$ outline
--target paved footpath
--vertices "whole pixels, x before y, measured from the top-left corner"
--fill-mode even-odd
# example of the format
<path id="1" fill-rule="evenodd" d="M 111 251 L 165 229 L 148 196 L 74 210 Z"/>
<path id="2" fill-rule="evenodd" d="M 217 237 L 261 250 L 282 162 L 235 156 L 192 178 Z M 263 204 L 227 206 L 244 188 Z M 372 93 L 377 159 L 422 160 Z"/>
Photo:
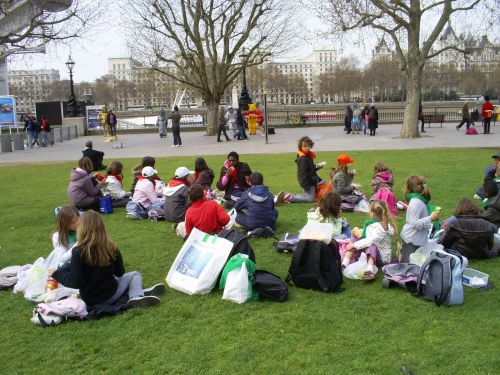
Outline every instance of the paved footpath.
<path id="1" fill-rule="evenodd" d="M 297 140 L 304 135 L 311 137 L 315 143 L 314 150 L 319 151 L 335 151 L 395 149 L 434 148 L 451 147 L 456 148 L 479 147 L 500 148 L 500 126 L 492 126 L 492 134 L 467 136 L 463 127 L 459 132 L 455 130 L 456 123 L 445 123 L 442 128 L 438 127 L 426 128 L 426 132 L 416 139 L 399 139 L 401 125 L 384 125 L 380 126 L 375 137 L 363 135 L 345 135 L 341 126 L 329 127 L 318 127 L 283 129 L 276 129 L 276 135 L 269 135 L 269 144 L 265 145 L 265 138 L 260 135 L 252 136 L 249 141 L 236 141 L 217 143 L 215 136 L 206 136 L 204 132 L 181 132 L 183 147 L 173 148 L 171 133 L 167 138 L 160 139 L 158 135 L 153 133 L 119 135 L 119 142 L 123 142 L 123 148 L 113 149 L 111 143 L 104 143 L 102 136 L 81 137 L 60 143 L 56 143 L 54 147 L 39 148 L 0 154 L 0 165 L 6 164 L 42 162 L 73 161 L 81 157 L 81 151 L 85 146 L 86 141 L 92 140 L 95 149 L 105 152 L 105 160 L 130 157 L 135 158 L 141 158 L 147 155 L 157 157 L 211 155 L 224 155 L 233 150 L 243 155 L 252 154 L 294 152 L 297 146 Z"/>

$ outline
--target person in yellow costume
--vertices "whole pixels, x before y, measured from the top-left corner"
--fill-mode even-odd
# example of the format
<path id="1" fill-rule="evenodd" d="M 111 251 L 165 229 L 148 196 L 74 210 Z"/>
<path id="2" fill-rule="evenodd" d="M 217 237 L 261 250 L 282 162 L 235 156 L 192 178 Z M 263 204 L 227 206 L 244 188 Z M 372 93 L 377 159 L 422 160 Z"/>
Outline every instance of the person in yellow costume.
<path id="1" fill-rule="evenodd" d="M 247 121 L 250 135 L 256 135 L 257 126 L 258 120 L 258 116 L 256 104 L 252 103 L 250 103 L 247 117 Z"/>
<path id="2" fill-rule="evenodd" d="M 109 125 L 108 114 L 109 114 L 108 110 L 106 106 L 105 105 L 99 114 L 98 117 L 103 127 L 103 130 L 104 142 L 108 142 L 110 141 L 109 132 Z"/>

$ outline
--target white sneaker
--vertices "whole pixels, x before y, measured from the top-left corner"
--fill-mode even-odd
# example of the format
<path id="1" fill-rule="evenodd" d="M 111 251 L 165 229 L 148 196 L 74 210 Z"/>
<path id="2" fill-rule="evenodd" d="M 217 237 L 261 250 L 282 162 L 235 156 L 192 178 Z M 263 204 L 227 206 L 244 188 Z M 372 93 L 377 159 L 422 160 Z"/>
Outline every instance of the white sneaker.
<path id="1" fill-rule="evenodd" d="M 482 200 L 482 198 L 477 194 L 475 194 L 474 193 L 473 198 L 478 200 Z"/>
<path id="2" fill-rule="evenodd" d="M 176 145 L 171 145 L 172 148 L 177 147 Z"/>
<path id="3" fill-rule="evenodd" d="M 128 212 L 126 215 L 127 218 L 133 220 L 141 220 L 141 218 L 137 213 L 133 212 Z"/>
<path id="4" fill-rule="evenodd" d="M 147 307 L 157 305 L 160 303 L 160 299 L 158 297 L 154 296 L 141 296 L 139 297 L 134 297 L 129 299 L 127 303 L 128 307 Z"/>
<path id="5" fill-rule="evenodd" d="M 274 202 L 277 206 L 278 205 L 284 202 L 285 192 L 281 191 L 283 192 L 279 192 L 274 198 Z"/>

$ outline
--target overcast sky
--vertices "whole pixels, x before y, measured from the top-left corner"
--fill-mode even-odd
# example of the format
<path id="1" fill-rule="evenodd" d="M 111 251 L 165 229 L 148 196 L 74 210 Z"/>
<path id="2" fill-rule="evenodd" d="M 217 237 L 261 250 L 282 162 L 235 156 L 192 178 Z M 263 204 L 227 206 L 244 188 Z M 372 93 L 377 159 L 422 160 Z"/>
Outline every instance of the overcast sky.
<path id="1" fill-rule="evenodd" d="M 71 44 L 71 46 L 58 44 L 48 44 L 46 54 L 29 54 L 12 56 L 9 60 L 9 69 L 59 69 L 61 79 L 69 79 L 69 74 L 64 64 L 68 59 L 70 53 L 76 64 L 74 70 L 74 82 L 92 81 L 106 74 L 108 70 L 107 59 L 111 57 L 124 57 L 129 55 L 124 34 L 119 28 L 120 23 L 118 14 L 120 9 L 112 9 L 117 6 L 114 0 L 108 0 L 110 6 L 108 14 L 103 16 L 107 18 L 111 13 L 117 17 L 112 22 L 104 21 L 104 27 Z M 365 42 L 364 46 L 354 43 L 342 46 L 335 45 L 332 38 L 316 37 L 318 30 L 324 30 L 324 26 L 319 19 L 309 15 L 305 19 L 305 26 L 301 29 L 308 29 L 309 33 L 303 33 L 306 38 L 298 44 L 286 59 L 294 59 L 304 57 L 311 53 L 314 48 L 336 48 L 345 55 L 355 54 L 358 52 L 359 59 L 364 62 L 368 61 L 367 56 L 371 56 L 371 51 L 377 40 L 373 32 L 367 33 L 365 29 L 361 33 Z M 499 35 L 494 33 L 489 29 L 490 40 Z M 499 31 L 498 24 L 495 30 Z"/>

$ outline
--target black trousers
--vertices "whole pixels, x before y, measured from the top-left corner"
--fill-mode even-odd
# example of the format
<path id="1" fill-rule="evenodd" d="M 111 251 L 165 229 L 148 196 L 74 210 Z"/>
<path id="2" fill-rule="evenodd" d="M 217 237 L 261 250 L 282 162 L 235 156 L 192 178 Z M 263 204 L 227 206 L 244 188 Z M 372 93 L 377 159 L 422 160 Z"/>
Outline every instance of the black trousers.
<path id="1" fill-rule="evenodd" d="M 182 143 L 180 135 L 180 126 L 173 126 L 172 129 L 173 138 L 174 142 L 174 145 L 182 145 Z"/>
<path id="2" fill-rule="evenodd" d="M 228 141 L 230 140 L 228 136 L 226 131 L 225 124 L 219 124 L 218 127 L 217 137 L 217 141 L 219 142 L 221 141 L 220 139 L 221 133 L 224 133 L 225 138 L 226 136 L 226 141 Z"/>
<path id="3" fill-rule="evenodd" d="M 484 134 L 489 134 L 490 132 L 490 130 L 491 118 L 484 118 L 483 121 L 484 130 Z"/>
<path id="4" fill-rule="evenodd" d="M 466 124 L 466 128 L 469 129 L 471 121 L 467 118 L 462 118 L 462 120 L 457 127 L 457 128 L 461 128 L 464 124 Z"/>

